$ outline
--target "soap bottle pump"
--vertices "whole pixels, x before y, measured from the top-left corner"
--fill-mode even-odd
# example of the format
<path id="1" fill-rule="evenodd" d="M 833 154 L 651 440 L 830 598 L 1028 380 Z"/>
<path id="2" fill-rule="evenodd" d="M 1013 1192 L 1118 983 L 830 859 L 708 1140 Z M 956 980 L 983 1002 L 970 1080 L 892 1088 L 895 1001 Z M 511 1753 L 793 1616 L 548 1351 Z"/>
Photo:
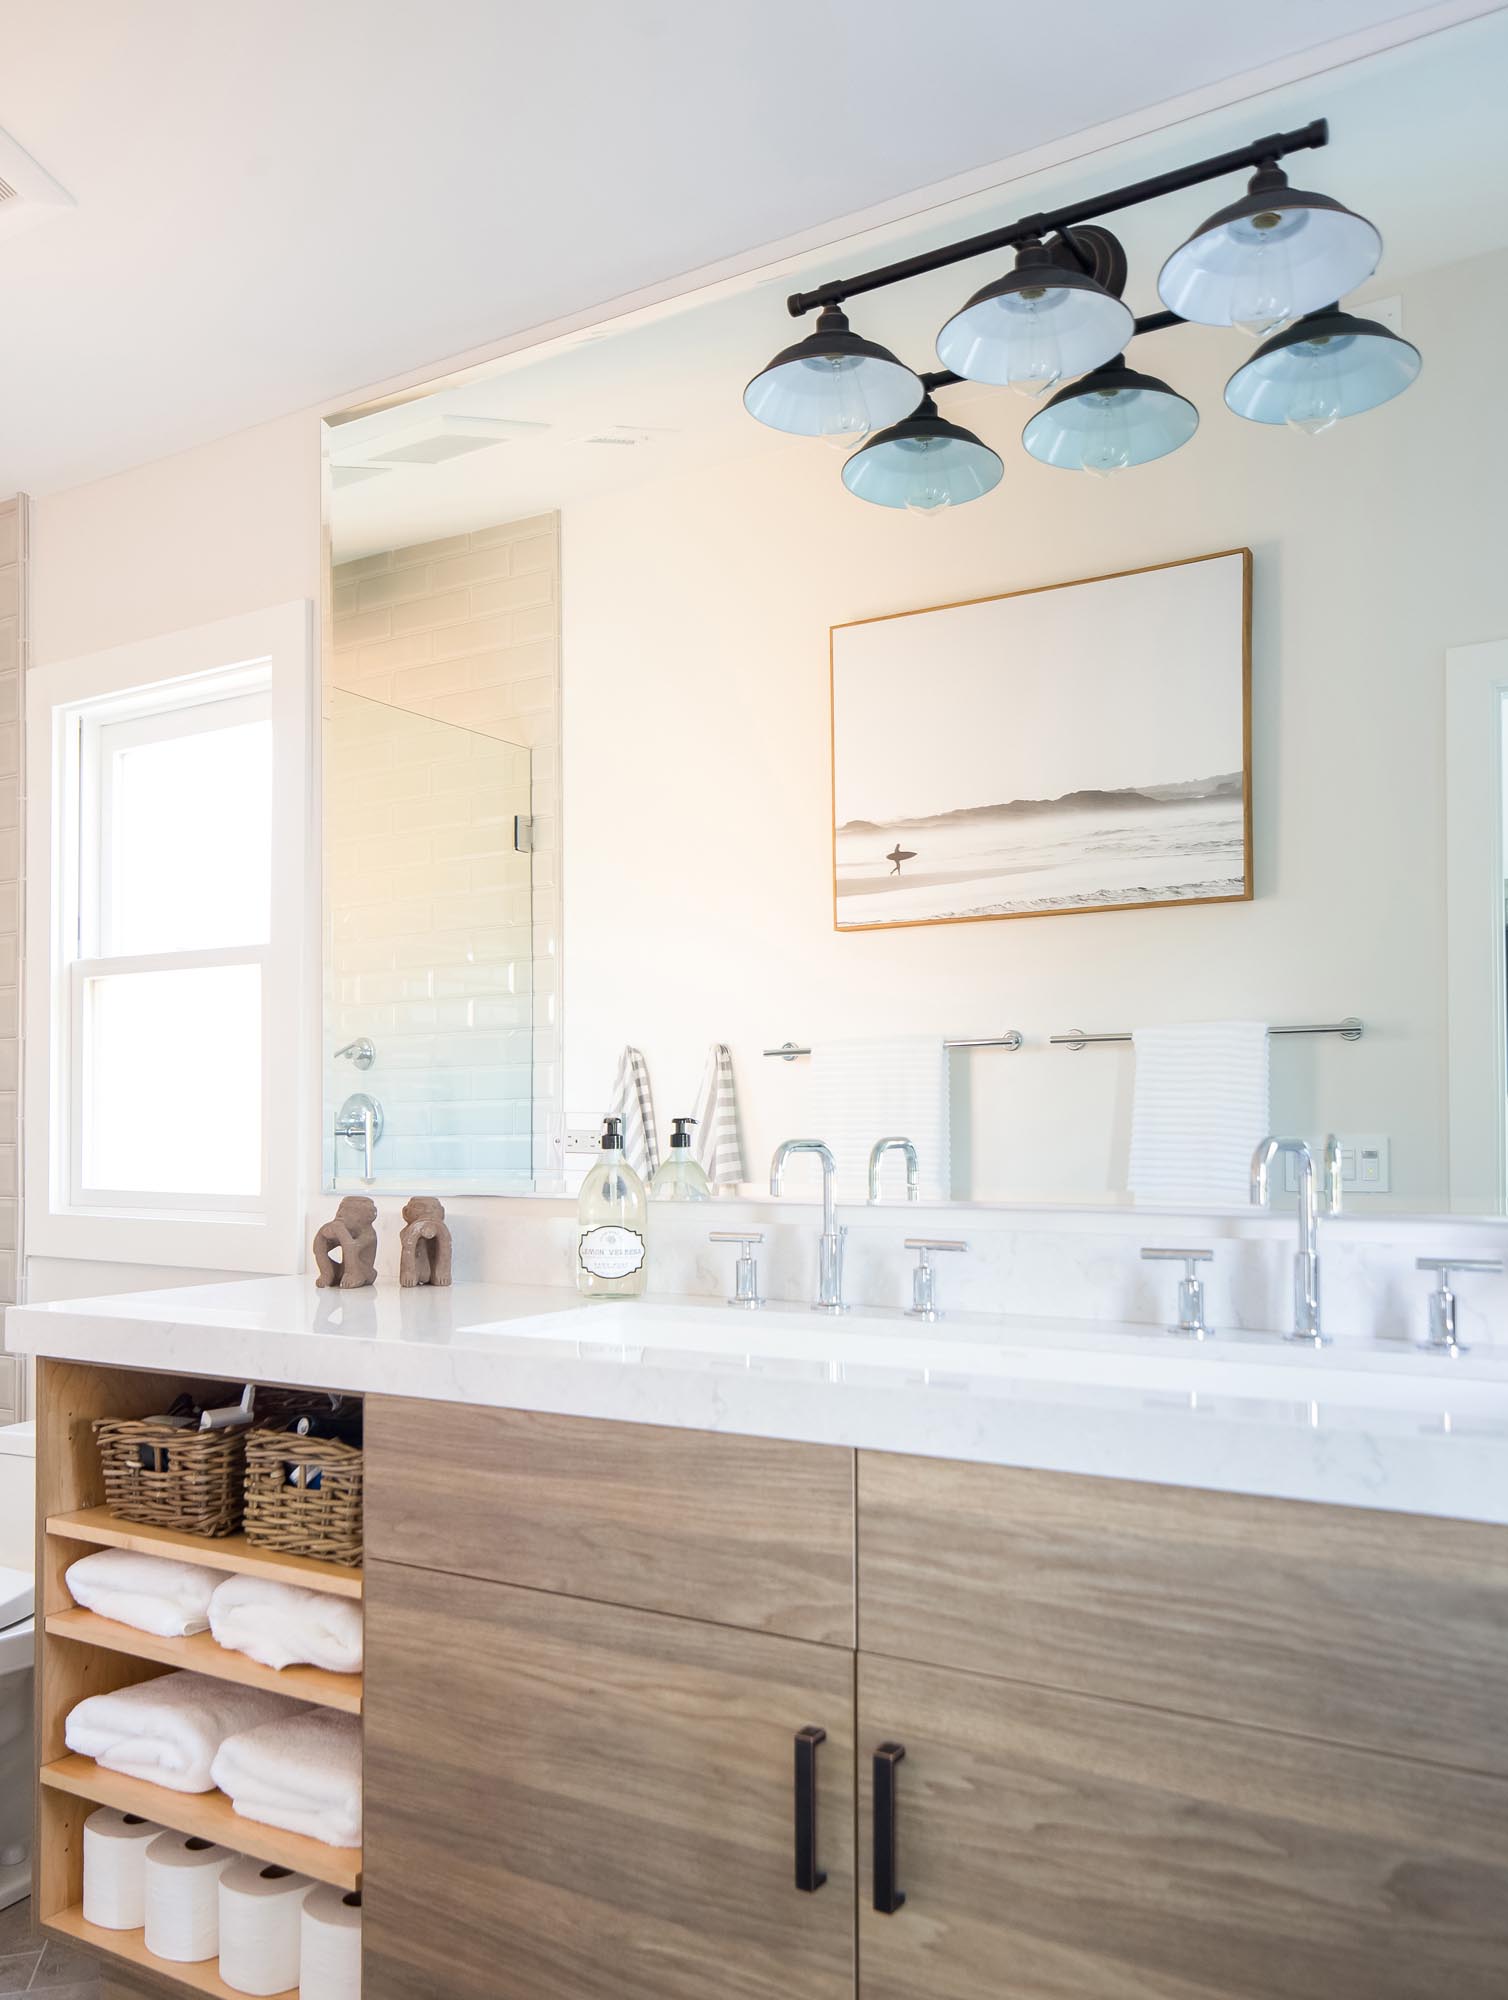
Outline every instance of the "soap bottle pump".
<path id="1" fill-rule="evenodd" d="M 649 1190 L 650 1199 L 657 1201 L 700 1201 L 713 1199 L 705 1172 L 691 1151 L 691 1127 L 697 1122 L 693 1118 L 677 1117 L 672 1120 L 673 1131 L 669 1151 L 651 1179 Z"/>
<path id="2" fill-rule="evenodd" d="M 583 1181 L 578 1202 L 576 1281 L 579 1292 L 592 1299 L 638 1297 L 646 1288 L 647 1199 L 644 1184 L 623 1153 L 623 1118 L 613 1115 L 604 1119 L 600 1156 Z"/>

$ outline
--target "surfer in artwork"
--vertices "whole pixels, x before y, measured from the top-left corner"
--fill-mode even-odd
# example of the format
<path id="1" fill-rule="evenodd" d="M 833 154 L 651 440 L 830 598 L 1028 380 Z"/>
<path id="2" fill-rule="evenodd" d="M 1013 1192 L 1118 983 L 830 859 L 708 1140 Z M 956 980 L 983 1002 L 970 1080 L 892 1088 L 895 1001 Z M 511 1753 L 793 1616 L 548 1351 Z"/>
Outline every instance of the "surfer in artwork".
<path id="1" fill-rule="evenodd" d="M 898 844 L 885 858 L 892 863 L 891 873 L 897 876 L 901 874 L 901 863 L 908 859 L 915 858 L 915 851 L 901 849 Z"/>

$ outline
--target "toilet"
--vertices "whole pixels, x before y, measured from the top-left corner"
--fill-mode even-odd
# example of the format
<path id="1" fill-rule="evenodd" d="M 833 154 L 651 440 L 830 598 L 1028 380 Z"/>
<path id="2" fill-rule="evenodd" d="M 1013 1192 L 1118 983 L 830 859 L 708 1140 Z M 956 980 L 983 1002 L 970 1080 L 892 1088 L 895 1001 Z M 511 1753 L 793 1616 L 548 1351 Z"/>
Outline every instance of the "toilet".
<path id="1" fill-rule="evenodd" d="M 0 1426 L 0 1911 L 30 1893 L 33 1831 L 33 1685 L 35 1577 L 32 1558 L 34 1510 L 34 1425 Z"/>

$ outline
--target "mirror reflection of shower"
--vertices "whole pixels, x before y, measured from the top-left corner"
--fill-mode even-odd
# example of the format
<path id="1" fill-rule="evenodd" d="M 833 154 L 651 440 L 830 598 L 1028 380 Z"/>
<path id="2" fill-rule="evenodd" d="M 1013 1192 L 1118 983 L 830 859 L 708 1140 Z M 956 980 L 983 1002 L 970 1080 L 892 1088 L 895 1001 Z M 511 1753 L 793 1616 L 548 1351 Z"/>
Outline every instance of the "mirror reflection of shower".
<path id="1" fill-rule="evenodd" d="M 326 942 L 325 1181 L 335 1191 L 528 1188 L 533 1176 L 533 1008 L 531 859 L 522 833 L 531 812 L 531 752 L 519 744 L 337 688 L 330 690 L 325 724 Z"/>

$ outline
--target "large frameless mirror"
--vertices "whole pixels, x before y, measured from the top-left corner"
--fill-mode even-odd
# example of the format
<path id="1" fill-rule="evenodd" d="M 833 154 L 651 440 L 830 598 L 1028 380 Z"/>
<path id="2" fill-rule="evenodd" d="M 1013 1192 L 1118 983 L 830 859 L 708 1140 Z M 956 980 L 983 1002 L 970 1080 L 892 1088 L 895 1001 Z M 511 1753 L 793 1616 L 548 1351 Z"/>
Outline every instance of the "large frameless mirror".
<path id="1" fill-rule="evenodd" d="M 777 1141 L 817 1135 L 839 1149 L 843 1193 L 861 1198 L 885 1080 L 921 1064 L 922 1191 L 964 1200 L 1104 1204 L 1132 1199 L 1136 1102 L 1131 1031 L 1200 1021 L 1268 1023 L 1272 1128 L 1342 1143 L 1351 1212 L 1503 1212 L 1507 1175 L 1501 728 L 1459 655 L 1508 639 L 1498 472 L 1508 447 L 1496 378 L 1508 276 L 1508 134 L 1492 84 L 1508 60 L 1508 16 L 1497 14 L 500 362 L 330 427 L 327 1163 L 338 1186 L 377 1185 L 561 1190 L 613 1093 L 626 1048 L 643 1057 L 663 1143 L 727 1049 L 736 1091 L 738 1171 L 729 1184 L 761 1192 Z M 848 329 L 786 314 L 785 296 L 1327 118 L 1330 143 L 1211 186 L 1192 186 L 1111 217 L 1124 264 L 1094 243 L 1076 276 L 1028 245 L 845 300 Z M 785 350 L 851 339 L 878 388 L 929 389 L 930 407 L 813 418 Z M 1237 296 L 1243 234 L 1275 245 L 1296 319 L 1272 324 L 1277 280 Z M 1366 268 L 1342 306 L 1309 298 L 1308 250 Z M 1038 295 L 1065 298 L 1064 334 L 994 351 Z M 1233 551 L 1233 592 L 1136 586 Z M 881 1198 L 905 1194 L 900 1152 L 882 1161 Z M 1191 313 L 1250 325 L 1169 324 L 1175 287 Z M 938 381 L 940 355 L 972 377 Z"/>

